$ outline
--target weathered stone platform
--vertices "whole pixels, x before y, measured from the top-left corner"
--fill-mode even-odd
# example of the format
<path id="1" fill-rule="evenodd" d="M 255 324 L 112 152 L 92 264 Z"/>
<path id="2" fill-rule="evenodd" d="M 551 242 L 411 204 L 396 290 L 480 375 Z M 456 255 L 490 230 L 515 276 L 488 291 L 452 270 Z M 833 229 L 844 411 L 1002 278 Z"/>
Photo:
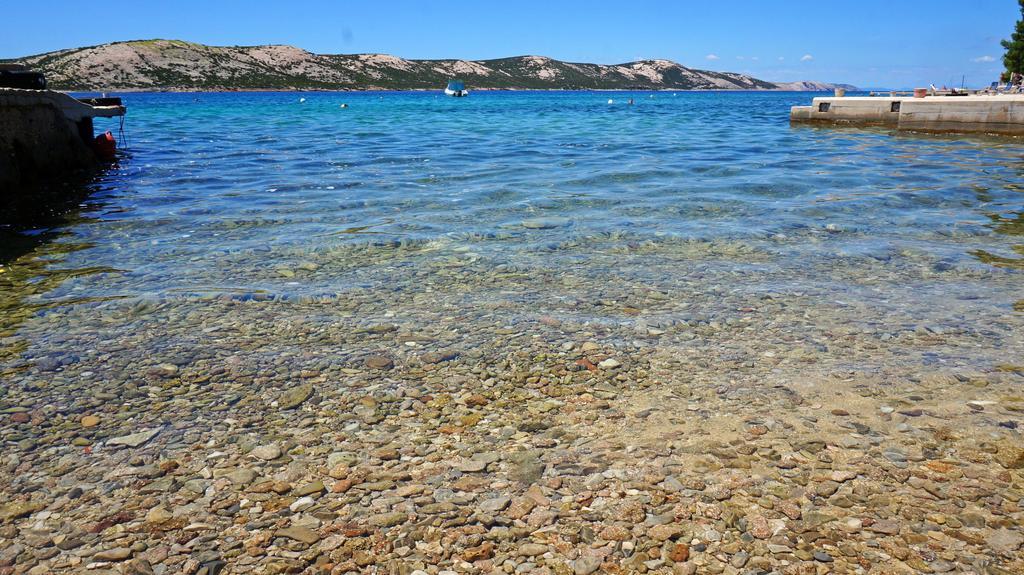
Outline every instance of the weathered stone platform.
<path id="1" fill-rule="evenodd" d="M 983 133 L 1024 136 L 1024 95 L 973 95 L 969 96 L 929 96 L 924 98 L 900 97 L 815 97 L 811 106 L 792 106 L 790 117 L 791 122 L 882 126 L 911 131 L 948 133 Z"/>
<path id="2" fill-rule="evenodd" d="M 8 207 L 14 204 L 34 201 L 32 196 L 38 184 L 96 166 L 99 161 L 91 148 L 94 117 L 116 117 L 125 115 L 125 107 L 120 105 L 93 106 L 63 93 L 49 90 L 33 90 L 0 88 L 0 207 Z"/>

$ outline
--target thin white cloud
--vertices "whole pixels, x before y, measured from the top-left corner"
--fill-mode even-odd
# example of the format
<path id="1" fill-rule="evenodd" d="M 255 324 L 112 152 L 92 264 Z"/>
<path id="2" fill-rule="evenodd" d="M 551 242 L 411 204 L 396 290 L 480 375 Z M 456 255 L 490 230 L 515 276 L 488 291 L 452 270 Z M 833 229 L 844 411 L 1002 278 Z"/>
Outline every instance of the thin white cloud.
<path id="1" fill-rule="evenodd" d="M 995 58 L 993 56 L 985 55 L 977 58 L 973 58 L 972 61 L 978 63 L 985 63 L 994 62 Z"/>
<path id="2" fill-rule="evenodd" d="M 779 58 L 778 56 L 778 61 L 783 62 L 781 61 L 785 61 L 785 57 L 780 56 Z"/>
<path id="3" fill-rule="evenodd" d="M 718 60 L 721 58 L 717 55 L 712 53 L 706 56 L 706 60 L 713 61 Z"/>
<path id="4" fill-rule="evenodd" d="M 800 58 L 800 61 L 805 62 L 813 60 L 813 56 L 809 54 L 806 54 Z"/>
<path id="5" fill-rule="evenodd" d="M 753 56 L 755 57 L 751 57 L 751 60 L 755 61 L 759 61 L 759 57 L 757 56 Z"/>

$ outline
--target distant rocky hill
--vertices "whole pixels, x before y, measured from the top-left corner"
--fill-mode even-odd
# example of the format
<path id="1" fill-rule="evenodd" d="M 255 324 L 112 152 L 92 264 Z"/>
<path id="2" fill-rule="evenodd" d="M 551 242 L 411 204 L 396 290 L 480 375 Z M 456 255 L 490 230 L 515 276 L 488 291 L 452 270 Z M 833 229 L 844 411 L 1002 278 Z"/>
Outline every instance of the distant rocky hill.
<path id="1" fill-rule="evenodd" d="M 836 85 L 814 82 L 772 83 L 741 74 L 691 69 L 667 60 L 647 60 L 615 65 L 570 63 L 539 56 L 523 56 L 480 61 L 458 60 L 410 60 L 383 54 L 319 55 L 292 46 L 276 45 L 241 47 L 217 47 L 175 40 L 145 40 L 113 43 L 46 53 L 13 60 L 45 73 L 53 89 L 90 91 L 153 90 L 191 91 L 244 90 L 297 90 L 440 89 L 452 78 L 462 79 L 470 89 L 643 89 L 832 90 Z"/>
<path id="2" fill-rule="evenodd" d="M 775 83 L 778 89 L 788 91 L 831 91 L 837 88 L 842 88 L 848 91 L 854 91 L 859 89 L 851 84 L 839 84 L 811 81 L 797 81 L 795 82 L 789 82 Z"/>

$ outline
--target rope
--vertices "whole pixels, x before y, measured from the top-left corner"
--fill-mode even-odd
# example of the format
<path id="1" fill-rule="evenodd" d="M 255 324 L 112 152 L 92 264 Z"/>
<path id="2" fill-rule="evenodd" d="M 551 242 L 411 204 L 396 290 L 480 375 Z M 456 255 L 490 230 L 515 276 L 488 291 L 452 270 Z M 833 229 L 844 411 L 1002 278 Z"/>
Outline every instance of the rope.
<path id="1" fill-rule="evenodd" d="M 121 115 L 119 123 L 119 139 L 123 144 L 122 148 L 126 150 L 130 147 L 129 146 L 127 136 L 124 129 L 125 125 L 125 115 Z"/>

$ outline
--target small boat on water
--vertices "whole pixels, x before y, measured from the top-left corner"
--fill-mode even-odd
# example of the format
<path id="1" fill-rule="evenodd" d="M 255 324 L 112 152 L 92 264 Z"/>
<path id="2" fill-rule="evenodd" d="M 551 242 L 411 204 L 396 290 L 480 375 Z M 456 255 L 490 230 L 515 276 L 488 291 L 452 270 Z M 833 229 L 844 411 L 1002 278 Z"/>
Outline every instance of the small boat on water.
<path id="1" fill-rule="evenodd" d="M 469 95 L 469 91 L 465 89 L 464 82 L 457 80 L 450 80 L 444 92 L 446 95 L 454 97 L 464 97 Z"/>

